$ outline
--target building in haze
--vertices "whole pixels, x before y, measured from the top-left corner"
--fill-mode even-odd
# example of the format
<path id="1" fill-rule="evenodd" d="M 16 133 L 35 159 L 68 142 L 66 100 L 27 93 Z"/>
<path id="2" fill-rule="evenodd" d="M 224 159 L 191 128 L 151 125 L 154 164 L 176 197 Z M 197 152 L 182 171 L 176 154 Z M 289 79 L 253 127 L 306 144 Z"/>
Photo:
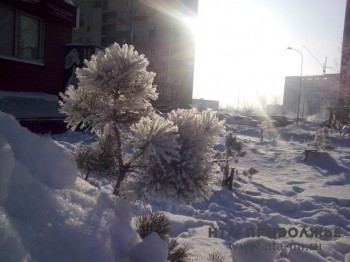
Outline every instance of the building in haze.
<path id="1" fill-rule="evenodd" d="M 193 107 L 197 108 L 199 110 L 205 110 L 205 109 L 209 108 L 215 111 L 219 111 L 219 101 L 214 100 L 198 99 L 192 99 L 192 103 Z"/>
<path id="2" fill-rule="evenodd" d="M 155 105 L 160 110 L 181 107 L 186 107 L 192 104 L 195 44 L 193 33 L 187 23 L 189 21 L 197 16 L 198 8 L 198 0 L 73 0 L 79 9 L 79 28 L 73 31 L 73 43 L 90 44 L 106 47 L 116 42 L 121 45 L 126 43 L 134 45 L 136 50 L 147 57 L 150 62 L 148 70 L 156 73 L 155 84 L 159 93 L 159 98 Z"/>
<path id="3" fill-rule="evenodd" d="M 330 109 L 329 124 L 334 123 L 337 119 L 341 123 L 347 123 L 350 119 L 350 0 L 346 0 L 346 4 L 344 24 L 343 34 L 342 53 L 341 57 L 340 80 L 339 88 L 338 93 L 338 102 L 336 106 Z"/>
<path id="4" fill-rule="evenodd" d="M 326 74 L 322 75 L 302 76 L 299 116 L 301 118 L 321 113 L 327 112 L 327 108 L 336 106 L 338 101 L 337 97 L 339 85 L 339 74 Z M 300 76 L 286 76 L 285 81 L 283 103 L 283 114 L 288 114 L 292 117 L 296 118 L 300 86 Z"/>
<path id="5" fill-rule="evenodd" d="M 340 75 L 341 81 L 341 88 L 344 89 L 350 89 L 350 0 L 347 0 L 346 4 L 345 17 L 344 24 L 343 39 L 342 48 L 341 65 Z"/>

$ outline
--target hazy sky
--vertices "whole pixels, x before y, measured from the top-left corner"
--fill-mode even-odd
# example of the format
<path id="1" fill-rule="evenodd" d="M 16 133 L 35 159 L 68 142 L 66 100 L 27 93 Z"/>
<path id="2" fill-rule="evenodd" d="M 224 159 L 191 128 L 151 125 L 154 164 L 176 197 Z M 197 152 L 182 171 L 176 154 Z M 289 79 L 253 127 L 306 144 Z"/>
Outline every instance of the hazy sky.
<path id="1" fill-rule="evenodd" d="M 195 65 L 194 98 L 202 98 L 216 100 L 220 100 L 221 105 L 230 105 L 237 106 L 238 96 L 242 102 L 245 98 L 252 102 L 263 95 L 270 102 L 277 98 L 282 103 L 284 83 L 284 76 L 289 75 L 300 75 L 301 59 L 299 52 L 285 49 L 290 46 L 302 52 L 304 58 L 303 75 L 322 74 L 322 65 L 327 57 L 327 65 L 333 68 L 327 68 L 327 73 L 338 73 L 340 61 L 345 9 L 346 0 L 199 0 L 199 15 L 195 25 L 196 37 L 196 61 Z"/>

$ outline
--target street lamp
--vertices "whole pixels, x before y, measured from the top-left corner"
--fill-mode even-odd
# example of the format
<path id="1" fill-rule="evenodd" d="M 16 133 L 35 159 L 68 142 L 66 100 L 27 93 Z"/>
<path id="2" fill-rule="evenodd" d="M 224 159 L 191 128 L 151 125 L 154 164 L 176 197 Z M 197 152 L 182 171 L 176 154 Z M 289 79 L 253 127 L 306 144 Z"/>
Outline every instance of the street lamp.
<path id="1" fill-rule="evenodd" d="M 297 118 L 296 122 L 298 126 L 299 116 L 300 106 L 301 94 L 302 78 L 303 62 L 303 57 L 302 53 L 298 50 L 291 47 L 287 47 L 288 50 L 293 50 L 298 52 L 301 56 L 301 68 L 300 79 L 299 92 L 298 99 L 297 114 Z"/>

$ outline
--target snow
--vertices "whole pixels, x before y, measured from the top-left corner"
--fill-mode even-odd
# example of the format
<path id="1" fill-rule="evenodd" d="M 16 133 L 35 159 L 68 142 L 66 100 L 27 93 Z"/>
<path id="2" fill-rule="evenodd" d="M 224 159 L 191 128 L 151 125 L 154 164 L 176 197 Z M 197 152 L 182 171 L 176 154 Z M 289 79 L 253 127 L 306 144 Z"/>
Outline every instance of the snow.
<path id="1" fill-rule="evenodd" d="M 167 254 L 166 243 L 155 236 L 151 236 L 142 241 L 138 235 L 131 226 L 131 214 L 130 204 L 122 200 L 118 200 L 111 195 L 97 189 L 78 177 L 75 161 L 50 138 L 37 136 L 19 125 L 13 117 L 0 112 L 0 253 L 1 261 L 115 261 L 129 262 L 133 261 L 164 261 Z M 147 254 L 148 260 L 141 259 L 140 254 Z"/>
<path id="2" fill-rule="evenodd" d="M 241 183 L 241 189 L 234 191 L 218 188 L 208 200 L 190 205 L 174 206 L 173 203 L 152 201 L 144 209 L 162 212 L 169 217 L 172 229 L 169 237 L 176 237 L 180 243 L 189 246 L 192 260 L 196 262 L 207 261 L 209 254 L 217 251 L 225 256 L 225 261 L 244 262 L 266 261 L 291 262 L 350 261 L 350 140 L 331 130 L 330 137 L 336 150 L 324 151 L 305 160 L 304 152 L 319 126 L 311 122 L 299 122 L 276 130 L 260 142 L 260 129 L 243 126 L 230 126 L 245 147 L 246 155 L 233 165 L 240 171 L 253 167 L 259 170 L 247 184 Z M 39 137 L 20 127 L 12 117 L 0 113 L 0 253 L 1 261 L 128 261 L 166 261 L 167 251 L 165 242 L 154 232 L 142 241 L 130 225 L 132 214 L 131 206 L 124 201 L 118 200 L 109 193 L 111 188 L 105 187 L 99 190 L 77 177 L 76 165 L 69 155 L 79 143 L 92 143 L 95 137 L 83 133 L 69 132 L 62 135 Z M 297 238 L 289 235 L 272 238 L 248 235 L 247 230 L 267 229 L 274 229 L 299 230 Z M 312 228 L 328 229 L 334 233 L 331 237 L 325 235 L 309 237 L 300 234 L 304 228 L 310 233 Z M 219 181 L 222 175 L 218 169 L 217 176 Z M 216 145 L 218 149 L 225 150 L 221 145 Z M 317 249 L 309 249 L 313 245 L 317 245 Z M 335 236 L 335 229 L 340 234 Z"/>
<path id="3" fill-rule="evenodd" d="M 251 127 L 237 126 L 231 126 L 237 133 L 238 138 L 244 143 L 247 153 L 238 164 L 232 164 L 240 170 L 255 166 L 259 171 L 249 184 L 243 184 L 239 192 L 231 192 L 225 189 L 217 192 L 208 200 L 201 203 L 176 209 L 162 203 L 152 203 L 153 210 L 160 211 L 165 211 L 176 225 L 173 237 L 179 237 L 179 242 L 190 245 L 194 261 L 206 261 L 209 253 L 219 250 L 224 254 L 227 261 L 345 261 L 346 254 L 350 253 L 350 236 L 349 232 L 350 208 L 350 149 L 350 140 L 340 137 L 338 132 L 331 132 L 331 139 L 336 148 L 332 151 L 321 151 L 320 155 L 304 160 L 304 150 L 309 148 L 308 144 L 313 138 L 315 133 L 319 126 L 309 122 L 303 122 L 299 124 L 280 128 L 264 142 L 260 142 L 260 131 Z M 332 229 L 341 228 L 341 238 L 308 238 L 304 236 L 300 238 L 283 237 L 272 240 L 283 244 L 283 249 L 278 252 L 269 252 L 274 250 L 238 250 L 233 254 L 229 247 L 233 244 L 246 244 L 252 241 L 265 248 L 266 240 L 262 237 L 247 237 L 247 228 L 263 228 L 265 227 L 276 228 L 280 227 L 288 229 L 294 227 L 300 231 L 304 228 L 320 227 Z M 291 250 L 291 244 L 296 242 L 305 246 L 315 243 L 320 244 L 322 250 Z M 209 237 L 208 229 L 218 228 L 218 237 Z M 227 232 L 230 228 L 236 230 L 234 236 L 228 236 Z M 178 226 L 179 215 L 182 215 L 183 227 Z M 221 237 L 220 228 L 224 229 L 225 236 Z M 210 226 L 212 222 L 217 226 Z"/>

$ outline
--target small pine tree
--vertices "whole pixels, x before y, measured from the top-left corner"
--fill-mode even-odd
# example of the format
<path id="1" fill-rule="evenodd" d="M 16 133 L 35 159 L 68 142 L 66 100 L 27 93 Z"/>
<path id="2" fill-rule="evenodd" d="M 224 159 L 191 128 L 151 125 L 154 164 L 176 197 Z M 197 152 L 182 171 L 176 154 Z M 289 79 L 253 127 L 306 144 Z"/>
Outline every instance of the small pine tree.
<path id="1" fill-rule="evenodd" d="M 146 213 L 138 216 L 134 219 L 133 226 L 142 239 L 146 238 L 149 235 L 153 232 L 155 232 L 159 235 L 161 239 L 167 241 L 168 247 L 168 261 L 173 262 L 191 262 L 190 258 L 189 249 L 187 246 L 181 245 L 179 243 L 175 238 L 169 238 L 168 235 L 171 229 L 169 220 L 167 216 L 163 214 L 157 213 Z"/>
<path id="2" fill-rule="evenodd" d="M 173 238 L 168 240 L 168 261 L 171 262 L 191 262 L 190 256 L 189 249 L 187 246 L 181 245 L 179 243 L 176 239 Z"/>
<path id="3" fill-rule="evenodd" d="M 100 163 L 96 164 L 96 159 L 109 162 L 110 152 L 97 152 L 101 149 L 112 150 L 114 159 L 111 163 L 111 169 L 114 169 L 113 174 L 117 181 L 115 188 L 114 193 L 118 194 L 120 185 L 124 179 L 131 163 L 125 162 L 123 155 L 123 138 L 128 129 L 132 124 L 137 122 L 143 117 L 150 115 L 153 109 L 151 103 L 152 100 L 156 100 L 158 95 L 155 88 L 152 84 L 155 74 L 146 70 L 148 63 L 147 59 L 143 55 L 139 55 L 132 46 L 114 44 L 104 51 L 92 56 L 90 61 L 85 61 L 85 67 L 77 70 L 77 77 L 79 81 L 78 89 L 73 86 L 69 86 L 65 93 L 60 95 L 62 99 L 60 111 L 67 115 L 66 122 L 71 129 L 82 128 L 89 128 L 98 135 L 100 142 L 89 149 L 79 155 L 80 159 L 86 159 L 88 163 L 84 164 L 83 161 L 78 164 L 88 170 L 100 171 L 102 169 L 107 170 L 109 169 Z M 98 153 L 100 156 L 93 156 L 93 160 L 88 160 L 88 152 Z M 110 137 L 113 143 L 113 149 L 108 146 Z M 102 145 L 103 141 L 107 142 L 107 145 Z M 108 158 L 103 159 L 104 156 Z"/>
<path id="4" fill-rule="evenodd" d="M 260 142 L 263 142 L 265 137 L 268 135 L 269 128 L 268 125 L 267 121 L 263 121 L 260 125 L 259 127 L 260 131 Z"/>
<path id="5" fill-rule="evenodd" d="M 187 201 L 200 200 L 209 196 L 214 187 L 211 182 L 211 169 L 210 158 L 213 152 L 212 148 L 219 139 L 219 135 L 223 130 L 223 125 L 211 110 L 205 110 L 200 113 L 195 109 L 174 111 L 169 114 L 169 119 L 165 119 L 154 113 L 151 101 L 157 99 L 156 88 L 152 85 L 155 74 L 146 70 L 148 62 L 144 56 L 137 53 L 132 46 L 114 44 L 104 51 L 92 56 L 91 61 L 85 61 L 86 67 L 77 70 L 78 87 L 69 86 L 65 94 L 60 94 L 62 99 L 60 111 L 67 115 L 66 122 L 71 129 L 82 128 L 87 128 L 96 133 L 98 141 L 90 146 L 78 148 L 76 157 L 80 170 L 86 174 L 86 180 L 91 172 L 113 177 L 116 181 L 114 195 L 121 195 L 121 185 L 126 184 L 124 189 L 135 196 L 140 197 L 151 197 L 171 200 L 183 203 Z"/>
<path id="6" fill-rule="evenodd" d="M 237 164 L 240 157 L 244 157 L 246 153 L 243 149 L 243 143 L 231 132 L 227 132 L 225 139 L 225 165 L 223 168 L 224 175 L 223 178 L 222 185 L 227 187 L 230 191 L 234 188 L 239 188 L 240 186 L 239 182 L 244 183 L 248 183 L 246 178 L 251 179 L 253 174 L 259 172 L 254 168 L 252 167 L 246 171 L 242 171 L 244 176 L 243 178 L 237 168 L 231 168 L 230 172 L 230 160 L 233 159 Z"/>
<path id="7" fill-rule="evenodd" d="M 309 146 L 313 146 L 314 147 L 318 150 L 321 149 L 328 150 L 332 150 L 335 148 L 333 144 L 330 140 L 329 135 L 329 131 L 327 127 L 323 127 L 317 130 L 313 141 L 308 144 Z"/>
<path id="8" fill-rule="evenodd" d="M 166 240 L 166 236 L 169 234 L 170 230 L 170 222 L 167 216 L 163 214 L 159 213 L 146 213 L 139 216 L 137 216 L 134 220 L 133 225 L 136 231 L 140 236 L 143 239 L 149 235 L 153 232 L 157 232 L 161 239 Z"/>
<path id="9" fill-rule="evenodd" d="M 229 175 L 230 169 L 229 162 L 232 157 L 237 164 L 238 162 L 239 157 L 243 157 L 246 153 L 243 149 L 243 145 L 233 133 L 234 132 L 227 132 L 225 138 L 225 161 L 224 172 L 223 185 L 225 185 L 229 187 L 229 189 L 232 189 L 233 181 L 234 176 L 236 172 L 236 169 L 232 169 L 230 174 Z"/>

